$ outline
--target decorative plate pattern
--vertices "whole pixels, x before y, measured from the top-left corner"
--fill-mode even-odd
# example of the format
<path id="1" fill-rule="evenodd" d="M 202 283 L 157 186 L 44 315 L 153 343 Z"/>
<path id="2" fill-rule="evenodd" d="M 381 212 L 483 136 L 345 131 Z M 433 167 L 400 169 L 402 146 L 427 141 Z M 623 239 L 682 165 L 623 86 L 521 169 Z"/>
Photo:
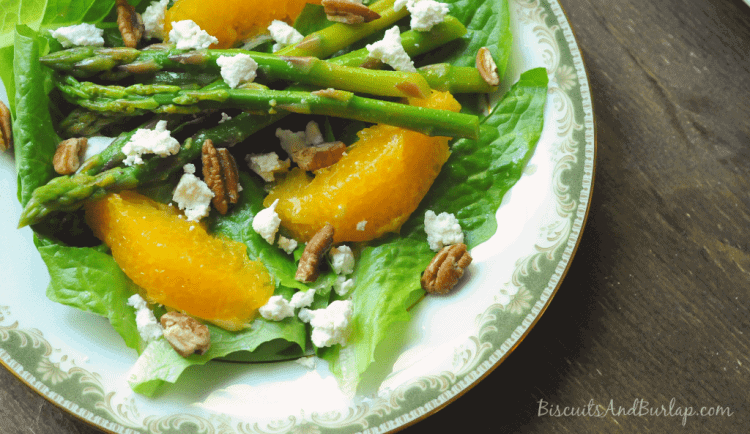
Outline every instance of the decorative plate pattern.
<path id="1" fill-rule="evenodd" d="M 5 245 L 20 245 L 19 250 L 0 252 L 0 261 L 13 270 L 0 297 L 0 362 L 47 399 L 105 430 L 118 433 L 301 434 L 364 432 L 386 433 L 427 415 L 451 400 L 496 367 L 525 336 L 549 303 L 571 261 L 584 224 L 593 182 L 595 147 L 594 122 L 588 83 L 581 56 L 563 11 L 556 0 L 510 0 L 515 43 L 506 82 L 513 83 L 523 71 L 540 65 L 547 68 L 550 84 L 544 131 L 536 152 L 519 183 L 507 195 L 496 216 L 503 230 L 472 251 L 476 263 L 468 271 L 468 282 L 453 296 L 421 302 L 399 342 L 391 372 L 381 373 L 371 390 L 349 398 L 340 390 L 322 360 L 311 368 L 295 362 L 248 365 L 211 363 L 200 370 L 188 371 L 177 385 L 153 400 L 132 393 L 124 380 L 137 355 L 125 347 L 103 319 L 49 302 L 43 293 L 49 278 L 31 240 L 31 232 L 14 230 L 21 208 L 15 201 L 15 177 L 12 157 L 0 155 L 0 237 Z M 447 311 L 470 312 L 446 324 Z"/>

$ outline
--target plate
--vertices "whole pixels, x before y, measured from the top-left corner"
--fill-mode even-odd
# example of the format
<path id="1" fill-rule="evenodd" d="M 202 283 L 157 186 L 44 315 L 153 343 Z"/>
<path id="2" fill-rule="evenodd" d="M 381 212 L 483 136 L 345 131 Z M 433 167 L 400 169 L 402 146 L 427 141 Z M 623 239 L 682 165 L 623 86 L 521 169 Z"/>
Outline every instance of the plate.
<path id="1" fill-rule="evenodd" d="M 176 385 L 152 400 L 133 393 L 126 383 L 128 371 L 138 356 L 124 345 L 105 319 L 53 303 L 44 296 L 50 276 L 33 245 L 30 229 L 15 230 L 21 210 L 15 196 L 16 184 L 13 158 L 7 154 L 0 155 L 0 237 L 3 247 L 0 260 L 6 270 L 0 302 L 0 362 L 42 396 L 71 413 L 107 431 L 159 433 L 220 432 L 224 434 L 390 432 L 414 423 L 454 400 L 500 364 L 523 339 L 548 306 L 570 263 L 583 230 L 593 183 L 595 152 L 594 122 L 589 87 L 581 55 L 564 12 L 556 0 L 510 0 L 514 46 L 504 83 L 514 83 L 523 71 L 540 66 L 546 67 L 550 80 L 544 130 L 535 153 L 519 182 L 506 196 L 496 215 L 501 231 L 471 252 L 474 259 L 461 289 L 446 297 L 424 299 L 413 311 L 413 319 L 399 337 L 391 342 L 394 357 L 382 364 L 382 372 L 373 374 L 373 385 L 354 397 L 343 394 L 323 360 L 310 367 L 294 361 L 251 365 L 214 362 L 199 369 L 188 369 Z"/>

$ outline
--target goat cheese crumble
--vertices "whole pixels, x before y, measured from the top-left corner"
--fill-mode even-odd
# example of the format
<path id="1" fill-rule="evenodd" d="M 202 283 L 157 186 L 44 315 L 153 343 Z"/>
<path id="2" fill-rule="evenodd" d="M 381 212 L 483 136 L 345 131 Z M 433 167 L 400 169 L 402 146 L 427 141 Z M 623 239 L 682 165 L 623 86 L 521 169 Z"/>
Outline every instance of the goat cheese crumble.
<path id="1" fill-rule="evenodd" d="M 249 168 L 267 182 L 274 182 L 276 174 L 286 172 L 290 167 L 291 163 L 289 159 L 284 160 L 282 161 L 275 152 L 264 154 L 248 154 L 245 158 Z"/>
<path id="2" fill-rule="evenodd" d="M 464 237 L 462 229 L 455 215 L 443 212 L 437 216 L 432 210 L 428 210 L 425 215 L 425 230 L 430 248 L 434 251 L 438 251 L 443 247 L 459 243 L 463 243 Z"/>
<path id="3" fill-rule="evenodd" d="M 188 221 L 198 221 L 209 214 L 211 201 L 214 195 L 206 183 L 194 175 L 196 169 L 193 164 L 187 164 L 182 168 L 185 172 L 182 176 L 175 189 L 173 195 L 173 201 L 176 202 L 180 210 L 184 210 L 185 215 Z"/>
<path id="4" fill-rule="evenodd" d="M 274 20 L 268 27 L 271 36 L 274 40 L 276 42 L 272 48 L 274 52 L 289 45 L 295 44 L 301 41 L 304 37 L 301 33 L 283 21 L 278 20 Z"/>
<path id="5" fill-rule="evenodd" d="M 355 259 L 352 251 L 350 247 L 345 245 L 333 248 L 330 250 L 331 264 L 332 268 L 336 274 L 343 274 L 345 275 L 350 274 L 354 271 Z"/>
<path id="6" fill-rule="evenodd" d="M 394 11 L 398 11 L 404 7 L 410 12 L 411 20 L 410 25 L 413 30 L 424 32 L 431 30 L 436 25 L 444 21 L 445 17 L 449 13 L 449 8 L 447 4 L 442 3 L 432 0 L 396 0 L 393 5 Z"/>
<path id="7" fill-rule="evenodd" d="M 202 29 L 192 20 L 183 20 L 181 21 L 172 22 L 172 28 L 169 33 L 169 41 L 175 44 L 177 49 L 196 49 L 207 49 L 212 44 L 219 43 L 218 39 L 212 36 Z"/>
<path id="8" fill-rule="evenodd" d="M 157 1 L 152 1 L 141 16 L 145 30 L 145 37 L 149 39 L 151 38 L 164 39 L 164 26 L 165 14 L 169 1 L 170 0 L 161 0 Z"/>
<path id="9" fill-rule="evenodd" d="M 259 312 L 264 319 L 275 321 L 280 321 L 288 317 L 294 316 L 294 309 L 284 297 L 280 295 L 274 295 L 276 296 L 271 296 L 265 305 L 259 308 Z"/>
<path id="10" fill-rule="evenodd" d="M 292 254 L 297 247 L 298 243 L 295 239 L 290 239 L 280 235 L 278 242 L 279 247 L 283 249 L 287 254 Z"/>
<path id="11" fill-rule="evenodd" d="M 252 221 L 252 227 L 254 231 L 260 235 L 270 244 L 274 244 L 275 237 L 281 222 L 281 220 L 275 210 L 279 200 L 277 198 L 271 206 L 262 210 L 256 214 Z"/>
<path id="12" fill-rule="evenodd" d="M 364 220 L 357 223 L 356 228 L 359 231 L 365 231 L 365 229 L 367 222 L 368 221 Z"/>
<path id="13" fill-rule="evenodd" d="M 353 303 L 349 300 L 336 300 L 324 309 L 310 310 L 305 308 L 301 310 L 298 316 L 304 322 L 309 322 L 313 329 L 312 330 L 311 338 L 314 345 L 319 348 L 331 346 L 337 344 L 346 345 L 350 330 L 349 328 L 353 314 Z"/>
<path id="14" fill-rule="evenodd" d="M 311 305 L 314 299 L 315 291 L 314 289 L 309 289 L 306 291 L 300 291 L 294 294 L 290 302 L 290 306 L 295 309 L 300 308 L 305 308 Z"/>
<path id="15" fill-rule="evenodd" d="M 258 66 L 257 62 L 247 54 L 241 53 L 233 56 L 220 56 L 216 62 L 221 69 L 220 73 L 225 82 L 232 88 L 236 88 L 239 84 L 251 82 L 255 79 Z"/>
<path id="16" fill-rule="evenodd" d="M 399 28 L 395 26 L 385 32 L 383 39 L 372 44 L 368 44 L 366 48 L 369 54 L 369 57 L 377 59 L 389 65 L 399 71 L 415 72 L 416 70 L 413 62 L 404 49 L 402 45 Z"/>
<path id="17" fill-rule="evenodd" d="M 353 289 L 355 283 L 353 279 L 348 279 L 344 276 L 337 276 L 336 280 L 333 283 L 333 288 L 337 295 L 344 296 L 348 293 Z"/>
<path id="18" fill-rule="evenodd" d="M 142 339 L 147 342 L 157 339 L 162 336 L 163 330 L 153 313 L 148 307 L 147 303 L 139 294 L 135 294 L 128 298 L 127 304 L 135 308 L 136 312 L 136 321 L 137 329 Z"/>
<path id="19" fill-rule="evenodd" d="M 103 30 L 98 28 L 94 24 L 83 23 L 76 25 L 58 28 L 50 31 L 51 36 L 58 40 L 65 49 L 73 46 L 104 46 Z"/>
<path id="20" fill-rule="evenodd" d="M 138 129 L 123 147 L 122 151 L 126 156 L 123 162 L 125 165 L 130 166 L 137 164 L 143 164 L 142 154 L 155 154 L 161 157 L 164 157 L 175 154 L 179 151 L 180 145 L 178 141 L 171 136 L 170 131 L 166 129 L 168 121 L 160 120 L 153 129 Z"/>

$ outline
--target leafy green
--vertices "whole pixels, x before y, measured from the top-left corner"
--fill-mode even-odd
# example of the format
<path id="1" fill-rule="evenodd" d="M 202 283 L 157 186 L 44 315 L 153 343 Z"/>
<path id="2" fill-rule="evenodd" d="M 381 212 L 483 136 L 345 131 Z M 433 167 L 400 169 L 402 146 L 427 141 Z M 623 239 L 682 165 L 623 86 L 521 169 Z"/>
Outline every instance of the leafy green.
<path id="1" fill-rule="evenodd" d="M 306 344 L 306 327 L 297 317 L 292 317 L 279 321 L 268 321 L 262 318 L 258 318 L 253 322 L 250 330 L 235 332 L 230 332 L 211 325 L 208 326 L 211 334 L 211 347 L 204 355 L 195 355 L 185 358 L 176 353 L 164 338 L 152 341 L 141 355 L 130 372 L 129 383 L 134 391 L 152 397 L 166 383 L 174 383 L 185 369 L 191 366 L 204 364 L 211 360 L 242 351 L 253 351 L 259 348 L 262 344 L 281 339 L 294 344 L 296 350 L 290 353 L 292 357 L 302 355 Z M 289 288 L 279 287 L 275 293 L 289 299 L 294 291 Z"/>
<path id="2" fill-rule="evenodd" d="M 13 66 L 16 95 L 15 117 L 13 124 L 14 144 L 18 182 L 18 198 L 22 205 L 26 204 L 35 188 L 44 184 L 56 175 L 51 162 L 60 139 L 54 131 L 50 112 L 50 100 L 48 94 L 50 89 L 51 71 L 41 65 L 38 59 L 43 54 L 46 47 L 46 40 L 28 27 L 22 25 L 17 27 Z"/>
<path id="3" fill-rule="evenodd" d="M 543 113 L 547 91 L 547 76 L 544 67 L 525 72 L 484 121 L 480 141 L 460 140 L 452 145 L 452 153 L 426 197 L 401 230 L 401 236 L 382 240 L 362 250 L 355 275 L 357 286 L 351 297 L 355 314 L 348 344 L 343 348 L 338 346 L 320 351 L 320 356 L 329 361 L 332 371 L 339 377 L 343 390 L 354 391 L 375 359 L 377 347 L 393 336 L 394 327 L 410 318 L 407 309 L 423 295 L 418 269 L 423 271 L 434 255 L 428 247 L 423 227 L 425 210 L 454 213 L 464 229 L 467 245 L 474 246 L 486 240 L 494 233 L 497 226 L 495 215 L 504 195 L 520 178 L 524 166 L 533 153 L 543 127 Z"/>
<path id="4" fill-rule="evenodd" d="M 48 239 L 37 237 L 37 247 L 49 271 L 51 280 L 47 290 L 47 297 L 51 300 L 108 318 L 113 327 L 123 338 L 127 346 L 141 352 L 145 345 L 141 340 L 136 326 L 134 309 L 127 305 L 127 299 L 139 289 L 121 270 L 110 254 L 100 248 L 89 248 L 69 247 Z"/>

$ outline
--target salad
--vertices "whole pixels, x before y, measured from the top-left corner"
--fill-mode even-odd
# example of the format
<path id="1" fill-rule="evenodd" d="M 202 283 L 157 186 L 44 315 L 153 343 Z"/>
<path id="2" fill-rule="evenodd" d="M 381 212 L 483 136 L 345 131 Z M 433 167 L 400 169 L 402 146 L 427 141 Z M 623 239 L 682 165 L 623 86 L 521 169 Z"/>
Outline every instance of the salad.
<path id="1" fill-rule="evenodd" d="M 186 13 L 179 2 L 90 2 L 83 9 L 57 2 L 38 17 L 24 17 L 11 34 L 3 35 L 1 75 L 9 96 L 23 225 L 33 226 L 36 245 L 50 272 L 49 299 L 107 317 L 124 342 L 140 354 L 128 381 L 135 392 L 151 396 L 189 367 L 222 357 L 255 362 L 290 359 L 310 353 L 327 361 L 342 388 L 354 391 L 375 362 L 376 349 L 426 293 L 421 278 L 443 244 L 475 247 L 498 230 L 494 216 L 506 192 L 517 182 L 541 134 L 548 79 L 543 68 L 529 71 L 489 110 L 480 94 L 494 91 L 498 85 L 481 73 L 496 68 L 500 78 L 507 63 L 511 38 L 507 2 L 441 2 L 445 15 L 429 28 L 411 18 L 431 0 L 400 2 L 378 0 L 368 6 L 376 15 L 361 23 L 340 22 L 341 9 L 327 12 L 326 5 L 296 5 L 294 27 L 305 39 L 295 42 L 291 30 L 252 26 L 231 36 L 207 33 L 198 19 L 169 21 L 169 17 Z M 209 273 L 201 288 L 181 298 L 146 288 L 154 281 L 200 278 L 202 260 L 212 271 L 238 260 L 242 276 Z M 60 142 L 73 139 L 75 155 L 84 137 L 92 143 L 110 137 L 107 147 L 61 174 L 55 163 Z M 160 235 L 175 241 L 184 261 L 182 274 L 155 275 L 153 267 L 140 279 L 147 261 L 168 261 L 163 250 L 150 250 L 149 242 L 161 243 Z M 185 320 L 178 313 L 187 313 L 210 340 L 182 351 L 163 332 Z M 147 8 L 169 7 L 161 30 L 133 38 L 133 22 L 152 20 Z M 104 49 L 65 35 L 66 28 L 92 23 Z M 460 225 L 460 233 L 450 241 L 430 240 L 429 229 L 438 220 Z M 223 198 L 209 208 L 195 196 L 217 172 L 223 186 L 203 196 Z M 214 283 L 227 280 L 233 295 L 252 287 L 248 296 L 235 298 L 211 292 Z M 247 70 L 226 59 L 252 57 L 257 78 L 246 78 Z M 317 252 L 312 272 L 299 277 L 300 263 Z M 130 14 L 128 31 L 118 27 L 118 11 Z M 143 48 L 165 35 L 175 45 Z M 138 151 L 142 136 L 161 147 Z M 231 314 L 200 313 L 212 300 L 215 308 Z M 392 159 L 385 150 L 395 142 L 403 145 Z M 310 253 L 321 235 L 329 246 Z M 180 32 L 197 45 L 180 47 Z M 339 206 L 357 211 L 340 219 Z M 364 67 L 385 64 L 386 73 Z M 393 40 L 404 48 L 393 56 Z M 120 214 L 128 225 L 115 227 Z M 308 148 L 325 148 L 309 156 Z M 407 96 L 408 104 L 393 101 Z"/>

